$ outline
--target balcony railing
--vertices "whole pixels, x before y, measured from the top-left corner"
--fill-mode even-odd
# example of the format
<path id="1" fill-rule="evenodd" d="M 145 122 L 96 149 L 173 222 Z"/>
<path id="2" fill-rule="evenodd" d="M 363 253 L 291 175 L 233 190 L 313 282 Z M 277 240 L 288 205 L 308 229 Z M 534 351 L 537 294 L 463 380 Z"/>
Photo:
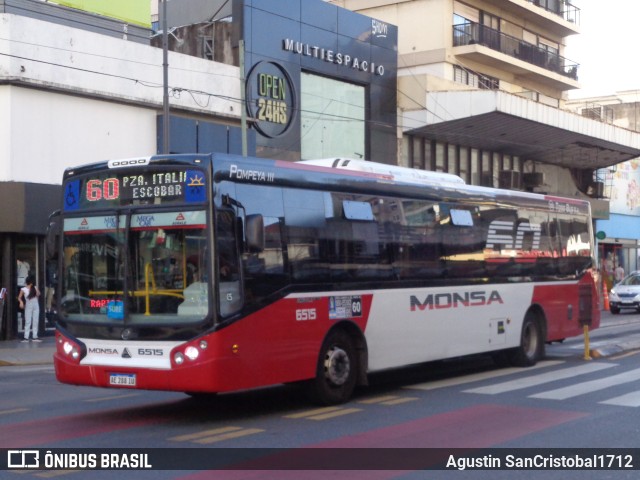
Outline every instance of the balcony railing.
<path id="1" fill-rule="evenodd" d="M 524 41 L 518 38 L 504 34 L 499 31 L 474 22 L 469 22 L 453 26 L 453 47 L 476 44 L 482 45 L 510 56 L 575 80 L 577 80 L 578 64 L 546 49 Z"/>
<path id="2" fill-rule="evenodd" d="M 569 2 L 565 0 L 527 0 L 527 1 L 536 5 L 551 13 L 555 14 L 572 23 L 579 25 L 580 23 L 580 9 Z"/>

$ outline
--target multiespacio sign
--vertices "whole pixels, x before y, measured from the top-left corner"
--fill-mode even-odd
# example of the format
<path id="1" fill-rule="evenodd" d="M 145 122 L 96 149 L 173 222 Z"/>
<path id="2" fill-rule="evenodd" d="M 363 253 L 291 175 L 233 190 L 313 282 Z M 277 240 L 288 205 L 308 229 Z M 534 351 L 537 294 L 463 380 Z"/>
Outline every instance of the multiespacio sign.
<path id="1" fill-rule="evenodd" d="M 312 57 L 320 60 L 360 71 L 382 76 L 385 70 L 383 65 L 377 65 L 373 62 L 368 61 L 348 54 L 297 41 L 290 39 L 283 39 L 283 49 L 299 55 Z"/>
<path id="2" fill-rule="evenodd" d="M 289 38 L 282 39 L 282 49 L 298 55 L 315 58 L 319 60 L 360 71 L 370 73 L 374 75 L 381 76 L 385 74 L 385 66 L 344 52 L 306 43 Z M 371 28 L 371 35 L 376 38 L 387 38 L 388 25 L 375 19 L 372 19 Z"/>

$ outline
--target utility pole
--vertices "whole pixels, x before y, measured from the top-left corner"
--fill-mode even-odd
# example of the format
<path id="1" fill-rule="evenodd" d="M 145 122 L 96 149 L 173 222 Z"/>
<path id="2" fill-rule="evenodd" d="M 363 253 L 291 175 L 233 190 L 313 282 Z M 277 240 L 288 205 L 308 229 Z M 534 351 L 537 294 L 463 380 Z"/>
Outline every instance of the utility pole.
<path id="1" fill-rule="evenodd" d="M 243 158 L 247 156 L 247 126 L 246 103 L 246 85 L 244 60 L 245 50 L 244 41 L 242 38 L 239 42 L 239 60 L 241 88 L 241 100 L 240 104 L 241 112 L 241 134 L 242 154 Z"/>
<path id="2" fill-rule="evenodd" d="M 169 89 L 168 82 L 168 38 L 167 15 L 167 9 L 166 5 L 168 0 L 162 0 L 162 37 L 163 59 L 163 148 L 161 153 L 166 154 L 170 154 L 170 145 L 169 140 L 170 130 L 169 126 L 170 122 L 169 95 L 168 94 Z"/>

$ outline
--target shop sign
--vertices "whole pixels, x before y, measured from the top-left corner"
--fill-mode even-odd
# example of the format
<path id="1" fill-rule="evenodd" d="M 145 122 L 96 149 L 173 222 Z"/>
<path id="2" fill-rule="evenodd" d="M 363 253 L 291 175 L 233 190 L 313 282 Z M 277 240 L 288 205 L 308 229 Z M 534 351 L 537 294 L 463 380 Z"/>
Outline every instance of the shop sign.
<path id="1" fill-rule="evenodd" d="M 290 76 L 282 66 L 274 62 L 262 61 L 254 65 L 247 78 L 247 98 L 246 98 L 248 114 L 253 118 L 256 129 L 263 135 L 270 138 L 276 138 L 286 133 L 291 125 L 296 112 L 296 92 Z"/>

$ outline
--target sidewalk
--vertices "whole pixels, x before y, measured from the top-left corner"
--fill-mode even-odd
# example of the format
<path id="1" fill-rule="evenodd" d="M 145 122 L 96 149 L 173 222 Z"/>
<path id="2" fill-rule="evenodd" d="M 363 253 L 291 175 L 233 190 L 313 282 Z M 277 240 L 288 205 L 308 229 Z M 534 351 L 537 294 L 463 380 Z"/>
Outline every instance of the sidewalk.
<path id="1" fill-rule="evenodd" d="M 51 335 L 41 337 L 42 342 L 40 343 L 30 341 L 29 343 L 21 343 L 22 338 L 18 339 L 5 341 L 0 341 L 0 367 L 4 366 L 21 365 L 44 365 L 53 363 L 53 355 L 55 351 L 55 337 Z"/>

